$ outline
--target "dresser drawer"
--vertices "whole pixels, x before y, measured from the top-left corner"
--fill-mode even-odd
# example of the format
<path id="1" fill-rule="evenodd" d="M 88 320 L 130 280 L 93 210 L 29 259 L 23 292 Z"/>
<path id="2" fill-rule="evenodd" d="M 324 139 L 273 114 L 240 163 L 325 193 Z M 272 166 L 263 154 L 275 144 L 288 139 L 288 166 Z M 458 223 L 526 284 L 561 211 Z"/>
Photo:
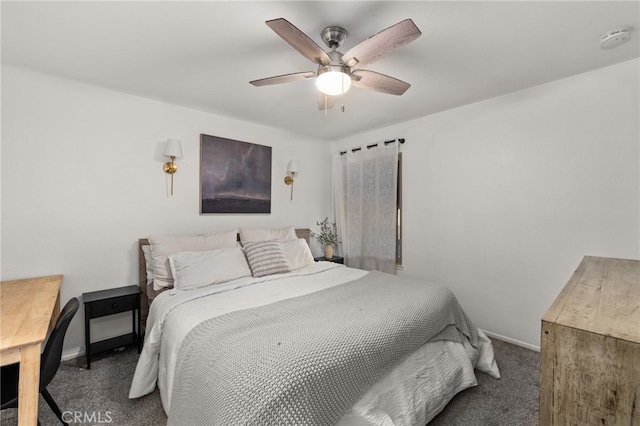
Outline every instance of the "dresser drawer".
<path id="1" fill-rule="evenodd" d="M 129 295 L 96 301 L 90 303 L 91 308 L 91 318 L 95 318 L 99 317 L 133 310 L 138 308 L 137 295 Z"/>

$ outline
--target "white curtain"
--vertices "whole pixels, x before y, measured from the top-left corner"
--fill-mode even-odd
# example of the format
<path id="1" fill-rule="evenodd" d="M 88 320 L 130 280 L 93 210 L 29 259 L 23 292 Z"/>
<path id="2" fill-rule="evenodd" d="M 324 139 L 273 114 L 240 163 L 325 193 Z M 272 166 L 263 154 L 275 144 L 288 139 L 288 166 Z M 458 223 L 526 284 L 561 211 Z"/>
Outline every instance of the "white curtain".
<path id="1" fill-rule="evenodd" d="M 347 266 L 368 270 L 376 270 L 396 274 L 396 215 L 398 155 L 398 143 L 393 143 L 368 149 L 364 148 L 355 152 L 349 151 L 345 154 L 335 153 L 333 167 L 334 200 L 338 236 L 341 242 L 341 251 Z"/>

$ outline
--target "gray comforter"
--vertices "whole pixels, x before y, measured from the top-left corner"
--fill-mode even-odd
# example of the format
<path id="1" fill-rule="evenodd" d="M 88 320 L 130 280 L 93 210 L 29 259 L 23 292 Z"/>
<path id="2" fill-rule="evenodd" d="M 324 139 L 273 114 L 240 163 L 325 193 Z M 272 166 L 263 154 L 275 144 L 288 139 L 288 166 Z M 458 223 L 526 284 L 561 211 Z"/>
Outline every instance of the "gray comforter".
<path id="1" fill-rule="evenodd" d="M 191 331 L 184 340 L 179 352 L 168 425 L 333 425 L 372 385 L 413 351 L 430 341 L 441 339 L 461 341 L 467 337 L 473 346 L 477 346 L 477 330 L 467 317 L 450 290 L 420 281 L 372 271 L 358 280 L 303 296 L 216 317 L 202 323 Z"/>

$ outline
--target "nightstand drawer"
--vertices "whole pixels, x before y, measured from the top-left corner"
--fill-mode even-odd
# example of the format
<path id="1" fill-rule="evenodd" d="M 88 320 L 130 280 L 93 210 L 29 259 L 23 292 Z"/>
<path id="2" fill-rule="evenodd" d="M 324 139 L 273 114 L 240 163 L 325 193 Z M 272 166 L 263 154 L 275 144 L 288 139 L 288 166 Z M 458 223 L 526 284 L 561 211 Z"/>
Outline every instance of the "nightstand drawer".
<path id="1" fill-rule="evenodd" d="M 137 295 L 125 296 L 101 300 L 91 303 L 91 317 L 95 318 L 133 310 L 138 308 L 137 299 Z"/>

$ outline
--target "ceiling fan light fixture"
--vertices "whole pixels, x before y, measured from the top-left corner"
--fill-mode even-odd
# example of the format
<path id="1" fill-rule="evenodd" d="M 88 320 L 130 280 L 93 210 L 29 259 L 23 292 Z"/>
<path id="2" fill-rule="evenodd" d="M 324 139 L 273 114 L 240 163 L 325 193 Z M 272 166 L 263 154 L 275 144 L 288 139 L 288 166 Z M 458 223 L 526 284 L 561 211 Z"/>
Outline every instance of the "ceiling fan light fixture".
<path id="1" fill-rule="evenodd" d="M 351 85 L 351 76 L 348 68 L 340 65 L 328 65 L 326 66 L 321 66 L 318 71 L 316 81 L 316 85 L 319 91 L 320 91 L 326 95 L 333 96 L 340 95 L 348 91 Z"/>

